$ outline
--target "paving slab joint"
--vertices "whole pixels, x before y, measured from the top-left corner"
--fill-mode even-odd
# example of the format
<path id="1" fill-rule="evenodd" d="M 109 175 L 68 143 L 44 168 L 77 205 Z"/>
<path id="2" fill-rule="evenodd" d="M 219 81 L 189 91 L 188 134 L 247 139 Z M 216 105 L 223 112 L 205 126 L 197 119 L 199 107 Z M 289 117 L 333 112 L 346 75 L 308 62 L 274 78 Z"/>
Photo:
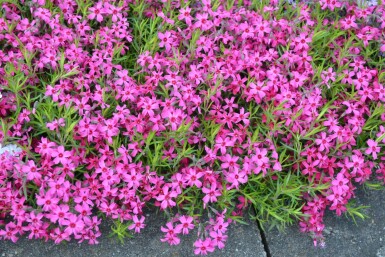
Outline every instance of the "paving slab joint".
<path id="1" fill-rule="evenodd" d="M 272 257 L 270 251 L 269 246 L 267 240 L 267 238 L 263 229 L 261 225 L 259 220 L 257 218 L 256 222 L 258 227 L 258 231 L 259 230 L 262 242 L 266 255 L 266 257 Z"/>

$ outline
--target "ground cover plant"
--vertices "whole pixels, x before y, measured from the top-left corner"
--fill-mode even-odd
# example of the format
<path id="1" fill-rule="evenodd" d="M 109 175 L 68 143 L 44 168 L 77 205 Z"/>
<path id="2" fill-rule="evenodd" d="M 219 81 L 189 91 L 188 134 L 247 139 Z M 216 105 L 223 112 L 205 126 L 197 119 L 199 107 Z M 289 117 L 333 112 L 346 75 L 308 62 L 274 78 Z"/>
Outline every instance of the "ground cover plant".
<path id="1" fill-rule="evenodd" d="M 315 245 L 323 245 L 323 213 L 328 209 L 338 215 L 347 214 L 362 217 L 361 206 L 353 206 L 355 187 L 365 184 L 378 189 L 385 183 L 384 145 L 385 141 L 385 8 L 382 2 L 333 1 L 252 1 L 218 0 L 188 1 L 122 0 L 118 1 L 66 0 L 57 1 L 35 0 L 0 0 L 0 114 L 1 118 L 0 149 L 0 238 L 15 242 L 24 235 L 31 239 L 52 240 L 56 243 L 72 240 L 96 244 L 100 236 L 99 225 L 103 219 L 113 219 L 113 230 L 121 239 L 143 231 L 146 223 L 144 213 L 147 207 L 155 207 L 169 218 L 169 223 L 159 225 L 164 233 L 162 241 L 176 246 L 193 228 L 198 228 L 194 250 L 195 254 L 205 254 L 224 247 L 227 239 L 226 231 L 231 222 L 241 222 L 245 210 L 254 209 L 253 216 L 259 223 L 282 227 L 295 223 L 313 238 Z"/>

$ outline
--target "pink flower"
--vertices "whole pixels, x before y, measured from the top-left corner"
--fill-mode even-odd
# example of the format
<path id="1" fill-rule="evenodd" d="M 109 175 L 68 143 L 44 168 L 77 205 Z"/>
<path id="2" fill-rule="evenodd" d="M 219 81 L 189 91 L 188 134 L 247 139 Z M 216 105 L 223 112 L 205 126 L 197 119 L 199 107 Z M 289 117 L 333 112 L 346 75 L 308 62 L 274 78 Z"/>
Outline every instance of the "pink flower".
<path id="1" fill-rule="evenodd" d="M 19 114 L 18 119 L 18 120 L 21 124 L 23 121 L 29 122 L 30 120 L 29 115 L 32 113 L 28 110 L 26 109 L 22 109 L 24 110 Z"/>
<path id="2" fill-rule="evenodd" d="M 181 228 L 177 226 L 177 227 L 174 228 L 172 222 L 168 222 L 166 225 L 166 228 L 162 226 L 161 229 L 162 232 L 166 233 L 165 237 L 160 240 L 163 242 L 167 242 L 171 245 L 177 245 L 180 243 L 180 239 L 177 236 L 177 234 L 181 233 Z"/>
<path id="3" fill-rule="evenodd" d="M 254 84 L 252 81 L 249 85 L 250 89 L 250 93 L 258 96 L 258 100 L 256 101 L 260 102 L 266 95 L 265 91 L 267 91 L 267 88 L 265 86 L 263 81 L 258 81 L 257 84 Z"/>
<path id="4" fill-rule="evenodd" d="M 215 248 L 214 249 L 214 244 L 211 238 L 206 238 L 205 240 L 199 239 L 194 243 L 194 246 L 197 248 L 194 250 L 194 254 L 199 255 L 197 254 L 207 255 L 208 252 L 213 252 Z"/>
<path id="5" fill-rule="evenodd" d="M 367 141 L 368 147 L 365 152 L 365 153 L 369 155 L 370 153 L 375 161 L 377 158 L 377 153 L 381 152 L 380 151 L 380 147 L 378 147 L 378 143 L 375 141 L 371 139 L 370 139 Z"/>
<path id="6" fill-rule="evenodd" d="M 202 188 L 202 192 L 206 194 L 203 199 L 204 205 L 208 203 L 209 202 L 216 202 L 218 196 L 221 196 L 221 192 L 220 191 L 217 187 L 217 185 L 216 183 L 212 183 L 210 188 L 204 187 Z"/>
<path id="7" fill-rule="evenodd" d="M 6 226 L 5 230 L 0 230 L 0 236 L 1 236 L 5 239 L 10 240 L 14 243 L 16 243 L 18 241 L 18 237 L 16 236 L 18 232 L 17 233 L 16 229 L 12 228 L 8 225 L 9 226 Z"/>
<path id="8" fill-rule="evenodd" d="M 197 172 L 197 170 L 192 168 L 188 168 L 190 169 L 187 169 L 186 177 L 186 181 L 190 187 L 194 186 L 194 184 L 197 188 L 201 188 L 202 186 L 202 182 L 198 179 L 200 178 L 205 175 L 204 174 L 203 172 Z"/>
<path id="9" fill-rule="evenodd" d="M 84 227 L 84 223 L 81 218 L 80 216 L 77 216 L 73 214 L 71 215 L 70 215 L 68 219 L 63 221 L 62 224 L 66 227 L 64 231 L 70 235 L 72 234 L 76 234 L 81 233 Z"/>
<path id="10" fill-rule="evenodd" d="M 321 9 L 324 10 L 328 8 L 332 11 L 336 8 L 339 8 L 343 5 L 337 0 L 320 0 L 319 2 L 321 6 Z"/>
<path id="11" fill-rule="evenodd" d="M 254 36 L 254 30 L 251 26 L 250 28 L 249 24 L 246 22 L 239 24 L 239 28 L 242 32 L 242 39 L 245 39 L 250 38 Z"/>
<path id="12" fill-rule="evenodd" d="M 196 23 L 194 25 L 195 28 L 199 28 L 203 31 L 209 30 L 212 26 L 212 22 L 208 20 L 208 14 L 206 13 L 200 14 L 202 13 L 197 13 L 196 16 Z"/>
<path id="13" fill-rule="evenodd" d="M 176 206 L 176 203 L 171 199 L 177 197 L 178 193 L 174 191 L 170 191 L 169 193 L 169 186 L 165 185 L 162 189 L 158 197 L 156 197 L 156 200 L 161 202 L 161 207 L 162 209 L 166 209 L 168 207 Z"/>
<path id="14" fill-rule="evenodd" d="M 219 249 L 223 249 L 225 246 L 225 244 L 224 244 L 227 239 L 228 236 L 227 235 L 223 235 L 222 232 L 218 231 L 219 232 L 213 231 L 210 232 L 210 237 L 212 238 L 212 242 L 215 247 L 216 245 Z"/>
<path id="15" fill-rule="evenodd" d="M 326 153 L 329 152 L 329 148 L 331 145 L 330 140 L 331 142 L 331 138 L 327 136 L 325 132 L 324 132 L 321 133 L 321 138 L 315 140 L 315 142 L 318 146 L 319 144 L 319 151 L 325 151 Z"/>
<path id="16" fill-rule="evenodd" d="M 336 179 L 335 178 L 332 182 L 332 185 L 337 187 L 341 189 L 341 190 L 346 192 L 347 191 L 349 190 L 349 186 L 347 184 L 349 183 L 349 179 L 345 178 L 345 177 L 341 171 L 339 174 L 338 172 Z"/>
<path id="17" fill-rule="evenodd" d="M 37 168 L 34 161 L 32 160 L 28 160 L 27 165 L 24 165 L 22 168 L 23 173 L 27 175 L 27 180 L 31 181 L 32 180 L 37 179 L 41 179 L 41 177 L 42 177 L 40 172 L 40 168 Z"/>
<path id="18" fill-rule="evenodd" d="M 191 8 L 190 9 L 187 5 L 187 7 L 183 8 L 180 9 L 179 12 L 180 13 L 178 17 L 178 20 L 185 20 L 185 21 L 188 26 L 191 26 L 192 23 Z"/>
<path id="19" fill-rule="evenodd" d="M 222 161 L 221 168 L 224 169 L 228 169 L 230 171 L 237 171 L 239 167 L 239 163 L 238 165 L 237 162 L 239 158 L 238 156 L 232 156 L 228 154 L 225 155 L 227 156 L 222 157 L 221 160 Z"/>
<path id="20" fill-rule="evenodd" d="M 59 200 L 58 198 L 54 198 L 53 195 L 46 193 L 48 194 L 40 194 L 42 195 L 37 194 L 36 197 L 37 200 L 36 203 L 41 206 L 43 211 L 50 211 L 57 207 Z"/>
<path id="21" fill-rule="evenodd" d="M 116 80 L 116 84 L 119 85 L 129 85 L 130 79 L 131 79 L 128 74 L 128 71 L 124 69 L 125 70 L 117 71 L 116 73 L 119 77 L 120 78 Z"/>
<path id="22" fill-rule="evenodd" d="M 242 170 L 237 169 L 233 171 L 228 173 L 226 176 L 226 180 L 230 183 L 231 183 L 231 187 L 234 187 L 238 189 L 239 185 L 242 184 L 246 183 L 248 179 L 246 172 Z"/>
<path id="23" fill-rule="evenodd" d="M 195 225 L 191 222 L 193 222 L 193 217 L 183 215 L 179 218 L 179 222 L 182 224 L 178 224 L 176 227 L 177 231 L 181 230 L 183 235 L 188 234 L 189 232 L 189 230 L 194 229 Z"/>
<path id="24" fill-rule="evenodd" d="M 336 77 L 335 78 L 336 74 L 337 73 L 333 72 L 333 68 L 329 67 L 327 71 L 322 71 L 321 73 L 321 77 L 323 81 L 323 83 L 325 83 L 328 87 L 329 89 L 330 87 L 329 83 L 328 85 L 329 80 L 334 81 L 335 81 Z"/>
<path id="25" fill-rule="evenodd" d="M 263 148 L 261 149 L 256 147 L 254 155 L 252 156 L 252 160 L 254 161 L 257 166 L 262 166 L 263 164 L 267 164 L 269 162 L 269 158 L 265 155 L 267 155 L 267 149 Z"/>
<path id="26" fill-rule="evenodd" d="M 222 155 L 223 155 L 227 152 L 227 148 L 235 146 L 234 145 L 234 141 L 232 140 L 228 137 L 223 138 L 218 136 L 215 141 L 216 142 L 215 147 L 215 151 L 220 150 Z"/>
<path id="27" fill-rule="evenodd" d="M 59 146 L 56 150 L 51 152 L 51 157 L 55 158 L 53 159 L 54 163 L 56 164 L 60 163 L 64 165 L 65 164 L 66 164 L 70 161 L 69 159 L 72 155 L 70 151 L 65 151 L 64 146 Z"/>
<path id="28" fill-rule="evenodd" d="M 268 34 L 271 32 L 270 24 L 267 21 L 261 20 L 257 22 L 255 26 L 255 30 L 258 34 L 258 38 L 263 38 L 265 37 L 265 33 Z"/>
<path id="29" fill-rule="evenodd" d="M 159 44 L 160 47 L 165 47 L 166 51 L 172 50 L 171 49 L 171 48 L 173 41 L 172 34 L 168 31 L 167 31 L 164 33 L 158 32 L 158 36 L 160 41 Z"/>
<path id="30" fill-rule="evenodd" d="M 294 39 L 294 43 L 293 43 L 295 46 L 294 51 L 307 50 L 309 49 L 308 43 L 311 43 L 312 41 L 313 40 L 304 33 L 301 33 L 300 36 Z"/>
<path id="31" fill-rule="evenodd" d="M 341 28 L 345 29 L 346 30 L 352 28 L 358 28 L 356 22 L 355 24 L 355 20 L 356 20 L 354 15 L 350 16 L 347 16 L 347 17 L 340 20 Z"/>
<path id="32" fill-rule="evenodd" d="M 103 20 L 103 14 L 107 13 L 106 12 L 105 8 L 101 5 L 103 4 L 99 2 L 94 7 L 90 7 L 88 10 L 91 12 L 88 16 L 88 19 L 95 19 L 95 17 L 98 22 L 102 22 Z"/>
<path id="33" fill-rule="evenodd" d="M 131 230 L 135 229 L 135 232 L 137 233 L 141 232 L 139 231 L 145 227 L 145 226 L 144 222 L 145 218 L 143 215 L 139 220 L 137 215 L 134 215 L 133 218 L 133 224 L 132 224 L 127 228 Z"/>

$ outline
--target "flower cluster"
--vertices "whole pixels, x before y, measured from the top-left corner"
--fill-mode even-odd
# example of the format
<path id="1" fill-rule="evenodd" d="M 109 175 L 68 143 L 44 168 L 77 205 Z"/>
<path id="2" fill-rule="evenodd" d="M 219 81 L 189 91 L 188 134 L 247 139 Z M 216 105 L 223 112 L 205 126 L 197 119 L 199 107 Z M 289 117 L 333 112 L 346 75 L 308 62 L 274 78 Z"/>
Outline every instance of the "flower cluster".
<path id="1" fill-rule="evenodd" d="M 323 214 L 327 207 L 338 215 L 348 211 L 347 204 L 354 195 L 355 184 L 362 184 L 373 176 L 385 183 L 384 149 L 385 141 L 385 89 L 381 55 L 385 50 L 385 6 L 364 7 L 345 1 L 305 1 L 294 6 L 275 0 L 266 5 L 259 1 L 191 1 L 97 1 L 25 1 L 21 4 L 3 3 L 0 18 L 0 81 L 2 88 L 0 100 L 1 131 L 0 141 L 8 145 L 10 154 L 0 154 L 0 218 L 9 217 L 0 230 L 0 238 L 15 241 L 26 233 L 30 239 L 50 239 L 58 243 L 73 238 L 95 244 L 99 235 L 100 216 L 128 224 L 127 229 L 136 233 L 145 228 L 145 206 L 156 206 L 171 218 L 161 229 L 165 234 L 161 240 L 172 245 L 180 244 L 180 234 L 187 234 L 197 226 L 200 232 L 194 245 L 196 254 L 205 254 L 224 247 L 229 218 L 238 219 L 249 204 L 270 211 L 268 202 L 287 204 L 287 197 L 295 192 L 298 203 L 285 210 L 303 208 L 296 212 L 302 231 L 312 233 L 314 240 L 322 240 Z M 211 218 L 206 222 L 198 219 L 204 209 Z M 301 186 L 290 188 L 289 182 L 294 178 Z M 265 189 L 270 182 L 277 191 Z M 278 191 L 282 184 L 288 187 L 286 191 Z M 12 148 L 12 143 L 16 143 L 22 147 Z"/>

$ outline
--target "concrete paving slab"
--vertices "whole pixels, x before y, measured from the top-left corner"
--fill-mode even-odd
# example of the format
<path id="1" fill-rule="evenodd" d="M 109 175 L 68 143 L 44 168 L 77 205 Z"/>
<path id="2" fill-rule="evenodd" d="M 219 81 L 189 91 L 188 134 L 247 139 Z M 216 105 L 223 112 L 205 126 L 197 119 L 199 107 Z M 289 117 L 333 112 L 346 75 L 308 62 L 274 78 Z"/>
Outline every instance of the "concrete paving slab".
<path id="1" fill-rule="evenodd" d="M 115 238 L 109 238 L 110 227 L 105 223 L 101 228 L 103 234 L 98 245 L 79 244 L 74 241 L 64 244 L 56 245 L 51 242 L 46 243 L 40 240 L 29 240 L 22 238 L 15 244 L 9 241 L 0 241 L 0 257 L 106 257 L 136 257 L 140 256 L 147 257 L 184 257 L 195 256 L 193 244 L 197 236 L 197 229 L 188 235 L 181 236 L 181 243 L 177 246 L 170 246 L 166 243 L 161 242 L 159 238 L 163 237 L 164 233 L 160 231 L 160 226 L 165 225 L 165 219 L 159 215 L 152 213 L 147 218 L 147 226 L 142 233 L 135 235 L 135 238 L 125 240 L 123 245 Z M 221 250 L 217 250 L 213 253 L 206 256 L 221 257 L 267 257 L 262 244 L 259 231 L 256 224 L 252 221 L 248 220 L 249 225 L 235 224 L 230 225 L 226 247 Z"/>
<path id="2" fill-rule="evenodd" d="M 351 218 L 346 218 L 344 214 L 338 218 L 334 213 L 328 212 L 325 215 L 325 230 L 326 248 L 315 248 L 310 237 L 300 232 L 298 226 L 294 226 L 287 229 L 286 233 L 278 232 L 277 230 L 267 231 L 265 233 L 271 257 L 329 257 L 333 256 L 344 257 L 385 257 L 385 191 L 365 190 L 362 188 L 357 189 L 356 198 L 357 204 L 367 205 L 372 206 L 363 212 L 369 217 L 364 220 L 356 218 L 357 226 Z"/>
<path id="3" fill-rule="evenodd" d="M 385 257 L 385 246 L 381 248 L 377 251 L 377 256 L 375 257 Z"/>

